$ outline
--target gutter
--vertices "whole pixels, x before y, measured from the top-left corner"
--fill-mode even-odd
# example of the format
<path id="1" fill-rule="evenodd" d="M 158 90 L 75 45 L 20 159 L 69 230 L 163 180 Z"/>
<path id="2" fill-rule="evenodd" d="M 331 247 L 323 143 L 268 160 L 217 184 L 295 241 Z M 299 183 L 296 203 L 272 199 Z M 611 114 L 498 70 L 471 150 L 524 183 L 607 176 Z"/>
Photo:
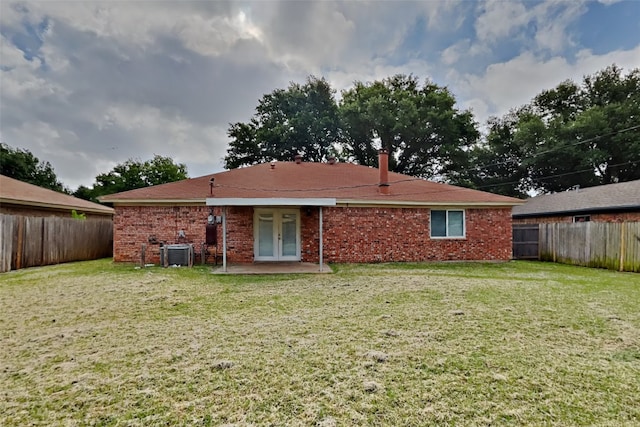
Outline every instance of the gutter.
<path id="1" fill-rule="evenodd" d="M 593 214 L 615 212 L 633 212 L 637 211 L 640 212 L 640 205 L 629 205 L 625 206 L 599 207 L 577 209 L 560 211 L 546 211 L 542 212 L 518 213 L 511 214 L 514 219 L 536 217 L 545 217 L 565 215 L 586 214 Z"/>
<path id="2" fill-rule="evenodd" d="M 4 205 L 15 205 L 31 207 L 37 207 L 50 209 L 70 211 L 75 210 L 88 213 L 92 213 L 106 215 L 114 215 L 114 210 L 105 206 L 104 210 L 96 208 L 50 203 L 33 201 L 29 201 L 12 199 L 0 198 L 0 202 Z"/>
<path id="3" fill-rule="evenodd" d="M 511 207 L 521 205 L 519 202 L 421 202 L 409 201 L 369 200 L 346 199 L 337 199 L 337 206 L 350 206 L 373 207 L 377 206 L 400 207 L 474 207 L 478 208 L 485 207 Z"/>
<path id="4" fill-rule="evenodd" d="M 499 207 L 506 208 L 521 205 L 525 201 L 505 202 L 424 202 L 393 200 L 377 200 L 322 198 L 214 198 L 201 199 L 163 199 L 159 200 L 145 199 L 117 199 L 105 200 L 99 197 L 99 200 L 106 203 L 117 204 L 121 206 L 133 205 L 137 206 L 154 205 L 180 205 L 221 206 L 337 206 L 346 207 L 350 206 L 367 207 L 378 207 L 382 206 L 389 207 L 455 207 L 488 208 Z"/>
<path id="5" fill-rule="evenodd" d="M 200 199 L 107 199 L 102 197 L 98 197 L 99 202 L 106 203 L 124 205 L 133 205 L 137 206 L 144 205 L 174 205 L 178 204 L 183 205 L 204 205 L 206 201 L 204 198 Z"/>

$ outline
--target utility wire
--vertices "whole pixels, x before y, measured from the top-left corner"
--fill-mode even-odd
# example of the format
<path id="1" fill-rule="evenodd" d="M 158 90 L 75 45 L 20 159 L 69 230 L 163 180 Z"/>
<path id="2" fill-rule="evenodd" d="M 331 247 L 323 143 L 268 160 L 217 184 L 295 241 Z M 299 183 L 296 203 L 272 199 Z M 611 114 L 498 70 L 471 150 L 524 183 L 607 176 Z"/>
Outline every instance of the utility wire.
<path id="1" fill-rule="evenodd" d="M 326 187 L 310 189 L 274 189 L 268 190 L 269 192 L 286 193 L 317 191 L 334 191 L 340 189 L 352 189 L 378 187 L 378 183 L 366 184 L 348 186 L 330 187 Z M 474 190 L 474 188 L 461 187 L 457 186 L 453 186 L 449 184 L 437 183 L 442 184 L 448 187 L 437 190 L 410 192 L 404 192 L 398 197 L 416 195 L 427 195 L 460 191 Z M 569 176 L 594 170 L 590 168 L 565 173 L 543 176 L 535 179 L 544 180 L 565 176 Z M 511 181 L 493 184 L 489 184 L 476 187 L 475 190 L 506 185 L 517 184 L 521 181 Z M 264 188 L 257 188 L 223 185 L 216 185 L 220 187 L 253 191 L 264 191 Z M 389 184 L 396 184 L 405 182 L 422 181 L 429 181 L 422 178 L 410 178 L 402 180 L 389 181 Z M 638 160 L 608 165 L 611 167 L 623 166 L 635 163 L 640 162 L 640 158 Z"/>
<path id="2" fill-rule="evenodd" d="M 271 189 L 270 192 L 290 193 L 316 191 L 330 191 L 374 187 L 378 186 L 378 183 L 362 184 L 348 186 L 326 187 L 299 189 Z M 593 137 L 588 139 L 542 151 L 534 154 L 529 157 L 535 157 L 562 149 L 568 146 L 576 146 L 621 133 L 640 129 L 640 125 L 636 125 L 606 134 Z M 545 180 L 564 176 L 568 176 L 591 171 L 594 169 L 590 168 L 570 172 L 539 177 L 536 177 L 537 180 Z M 250 191 L 264 191 L 264 188 L 256 188 L 230 185 L 218 184 L 217 187 L 243 190 Z M 511 181 L 492 184 L 480 185 L 475 189 L 490 188 L 505 185 L 517 184 L 521 181 Z M 404 193 L 401 195 L 431 194 L 455 191 L 458 189 L 449 189 L 444 190 L 430 191 L 424 191 L 413 193 Z M 405 182 L 422 181 L 429 181 L 424 178 L 413 177 L 405 179 L 393 181 L 389 181 L 389 184 L 396 184 Z M 504 161 L 491 164 L 475 166 L 475 170 L 508 163 L 511 161 Z M 628 165 L 638 162 L 639 160 L 609 165 L 607 167 L 615 167 Z M 465 187 L 459 189 L 459 191 L 470 189 Z"/>
<path id="3" fill-rule="evenodd" d="M 630 127 L 615 131 L 607 134 L 601 135 L 596 136 L 585 140 L 575 142 L 569 144 L 559 145 L 553 148 L 538 152 L 531 155 L 530 158 L 533 158 L 559 150 L 564 149 L 570 146 L 575 146 L 595 141 L 604 138 L 610 137 L 618 134 L 635 130 L 640 129 L 640 125 L 636 125 Z M 483 165 L 477 165 L 473 167 L 479 170 L 488 168 L 494 166 L 505 165 L 514 161 L 511 159 L 507 160 Z"/>

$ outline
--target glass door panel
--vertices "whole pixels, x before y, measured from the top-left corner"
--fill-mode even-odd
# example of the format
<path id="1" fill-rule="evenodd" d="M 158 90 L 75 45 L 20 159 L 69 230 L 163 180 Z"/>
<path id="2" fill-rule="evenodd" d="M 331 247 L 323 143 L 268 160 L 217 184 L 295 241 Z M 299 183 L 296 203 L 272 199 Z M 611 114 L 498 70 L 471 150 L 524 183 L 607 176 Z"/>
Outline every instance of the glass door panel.
<path id="1" fill-rule="evenodd" d="M 298 213 L 283 213 L 281 217 L 281 250 L 280 257 L 298 257 L 298 239 L 297 232 L 298 228 L 297 223 L 298 217 Z"/>
<path id="2" fill-rule="evenodd" d="M 274 217 L 273 213 L 260 213 L 258 216 L 258 255 L 260 257 L 274 257 Z"/>
<path id="3" fill-rule="evenodd" d="M 288 209 L 256 209 L 254 219 L 254 259 L 257 261 L 300 261 L 300 215 L 298 210 Z"/>

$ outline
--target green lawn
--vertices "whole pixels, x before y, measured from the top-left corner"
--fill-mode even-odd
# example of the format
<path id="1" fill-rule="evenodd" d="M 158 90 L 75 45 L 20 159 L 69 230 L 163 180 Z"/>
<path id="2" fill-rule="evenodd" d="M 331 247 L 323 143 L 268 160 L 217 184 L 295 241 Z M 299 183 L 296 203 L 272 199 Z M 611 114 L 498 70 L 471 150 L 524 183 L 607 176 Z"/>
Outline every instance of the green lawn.
<path id="1" fill-rule="evenodd" d="M 541 263 L 519 262 L 506 263 L 337 265 L 333 275 L 213 276 L 207 268 L 139 269 L 102 260 L 23 270 L 0 275 L 0 425 L 312 425 L 325 426 L 378 425 L 640 425 L 640 275 Z"/>

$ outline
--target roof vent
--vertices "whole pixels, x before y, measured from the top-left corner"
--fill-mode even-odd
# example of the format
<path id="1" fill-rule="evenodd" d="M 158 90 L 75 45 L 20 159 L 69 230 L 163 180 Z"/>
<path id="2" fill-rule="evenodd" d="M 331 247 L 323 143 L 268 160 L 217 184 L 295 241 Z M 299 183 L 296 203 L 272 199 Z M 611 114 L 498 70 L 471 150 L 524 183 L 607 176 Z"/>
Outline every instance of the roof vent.
<path id="1" fill-rule="evenodd" d="M 336 162 L 336 157 L 334 156 L 332 156 L 328 158 L 328 164 L 330 165 L 334 165 Z"/>
<path id="2" fill-rule="evenodd" d="M 213 177 L 211 177 L 209 182 L 210 190 L 210 195 L 213 196 L 213 191 L 215 178 Z"/>
<path id="3" fill-rule="evenodd" d="M 275 169 L 276 164 L 275 161 L 272 161 L 270 164 L 270 166 L 271 170 Z"/>
<path id="4" fill-rule="evenodd" d="M 300 164 L 302 161 L 302 155 L 298 154 L 297 153 L 294 157 L 294 158 L 296 164 Z"/>

